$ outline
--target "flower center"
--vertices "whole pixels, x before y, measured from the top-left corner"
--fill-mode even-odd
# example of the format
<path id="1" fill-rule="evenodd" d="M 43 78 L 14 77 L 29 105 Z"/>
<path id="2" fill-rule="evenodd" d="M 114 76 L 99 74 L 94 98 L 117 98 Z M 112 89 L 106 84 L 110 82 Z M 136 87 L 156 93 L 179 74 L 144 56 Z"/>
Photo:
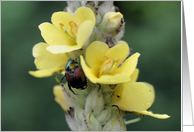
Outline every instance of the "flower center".
<path id="1" fill-rule="evenodd" d="M 70 38 L 74 40 L 76 40 L 77 33 L 78 29 L 78 25 L 72 21 L 70 21 L 69 24 L 69 29 L 64 29 L 63 26 L 65 26 L 61 23 L 59 23 L 61 30 L 64 31 L 65 34 Z"/>
<path id="2" fill-rule="evenodd" d="M 115 72 L 115 70 L 118 66 L 118 62 L 120 59 L 121 58 L 115 59 L 110 59 L 106 56 L 104 56 L 105 58 L 103 63 L 102 64 L 99 76 L 104 75 L 106 75 L 112 73 L 114 70 Z"/>

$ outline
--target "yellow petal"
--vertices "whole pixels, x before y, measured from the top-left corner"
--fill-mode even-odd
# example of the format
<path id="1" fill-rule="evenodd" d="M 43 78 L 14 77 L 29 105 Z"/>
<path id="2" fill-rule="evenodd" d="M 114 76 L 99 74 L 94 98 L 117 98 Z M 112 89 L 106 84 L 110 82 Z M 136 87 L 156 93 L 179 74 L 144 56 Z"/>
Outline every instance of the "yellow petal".
<path id="1" fill-rule="evenodd" d="M 150 87 L 151 85 L 146 84 L 142 82 L 132 82 L 130 83 L 126 83 L 122 88 L 122 92 L 119 93 L 119 95 L 115 95 L 116 97 L 117 98 L 113 98 L 113 104 L 118 106 L 121 109 L 125 111 L 142 111 L 147 109 L 151 106 L 153 102 L 155 97 L 155 92 L 154 94 L 153 86 L 152 88 Z"/>
<path id="2" fill-rule="evenodd" d="M 80 49 L 82 47 L 78 45 L 69 46 L 71 45 L 51 45 L 47 47 L 47 50 L 54 54 L 65 53 Z"/>
<path id="3" fill-rule="evenodd" d="M 155 93 L 154 89 L 153 85 L 150 84 L 146 82 L 143 82 L 152 92 Z M 155 94 L 154 95 L 154 99 L 155 98 Z"/>
<path id="4" fill-rule="evenodd" d="M 87 78 L 90 79 L 91 82 L 96 83 L 97 82 L 97 78 L 94 74 L 93 70 L 91 69 L 87 66 L 85 61 L 84 60 L 83 56 L 80 56 L 81 64 L 83 70 Z"/>
<path id="5" fill-rule="evenodd" d="M 86 7 L 81 7 L 79 8 L 75 11 L 75 17 L 78 21 L 78 23 L 82 23 L 87 20 L 91 20 L 93 23 L 93 28 L 95 24 L 95 18 L 94 14 L 92 10 Z"/>
<path id="6" fill-rule="evenodd" d="M 105 55 L 106 56 L 109 58 L 114 59 L 119 59 L 118 64 L 119 64 L 124 61 L 129 53 L 129 48 L 127 44 L 121 44 L 117 45 L 109 49 Z"/>
<path id="7" fill-rule="evenodd" d="M 53 92 L 55 96 L 55 101 L 64 109 L 62 110 L 66 110 L 65 111 L 69 109 L 69 107 L 72 107 L 70 105 L 66 100 L 63 93 L 62 88 L 60 85 L 56 85 L 55 87 L 54 85 Z"/>
<path id="8" fill-rule="evenodd" d="M 139 74 L 139 69 L 136 68 L 133 73 L 132 73 L 130 77 L 132 79 L 128 82 L 136 82 Z"/>
<path id="9" fill-rule="evenodd" d="M 117 42 L 117 45 L 122 44 L 126 44 L 127 45 L 129 44 L 125 41 L 121 40 Z M 130 55 L 130 51 L 129 49 L 129 53 Z"/>
<path id="10" fill-rule="evenodd" d="M 136 53 L 132 55 L 126 60 L 124 62 L 113 74 L 116 74 L 121 73 L 119 74 L 123 73 L 127 74 L 129 76 L 133 73 L 137 65 L 138 59 L 138 57 L 141 55 L 138 53 Z"/>
<path id="11" fill-rule="evenodd" d="M 65 68 L 63 67 L 58 68 L 46 69 L 34 71 L 29 71 L 29 74 L 33 76 L 38 78 L 47 77 L 51 76 L 57 73 L 59 73 L 63 70 L 65 70 Z"/>
<path id="12" fill-rule="evenodd" d="M 51 24 L 47 22 L 43 23 L 39 25 L 39 29 L 41 30 L 41 34 L 44 39 L 45 40 L 47 44 L 52 45 L 76 45 L 76 42 L 72 39 L 68 38 L 64 32 L 54 25 Z"/>
<path id="13" fill-rule="evenodd" d="M 72 21 L 76 23 L 77 21 L 75 17 L 70 14 L 66 12 L 57 12 L 53 14 L 51 18 L 52 23 L 60 29 L 60 27 L 59 23 L 61 23 L 65 26 L 63 26 L 64 29 L 68 29 L 69 27 L 69 22 Z"/>
<path id="14" fill-rule="evenodd" d="M 117 74 L 115 75 L 105 75 L 99 76 L 101 77 L 97 79 L 97 83 L 106 84 L 115 84 L 122 83 L 130 81 L 130 79 L 128 75 L 126 74 Z"/>
<path id="15" fill-rule="evenodd" d="M 118 44 L 127 44 L 128 45 L 126 41 L 121 40 L 116 43 Z"/>
<path id="16" fill-rule="evenodd" d="M 86 53 L 86 59 L 87 63 L 92 70 L 93 70 L 95 75 L 98 76 L 99 70 L 103 62 L 103 59 L 106 53 L 109 49 L 108 45 L 104 43 L 99 41 L 96 41 L 94 42 L 87 48 Z"/>
<path id="17" fill-rule="evenodd" d="M 68 59 L 69 58 L 65 55 L 67 54 L 53 54 L 46 50 L 46 49 L 48 46 L 48 44 L 44 43 L 40 43 L 36 44 L 33 48 L 33 56 L 35 57 L 35 61 L 34 61 L 37 68 L 38 69 L 48 69 L 52 68 L 63 67 L 65 66 Z"/>
<path id="18" fill-rule="evenodd" d="M 136 113 L 140 114 L 147 115 L 160 119 L 165 119 L 170 118 L 170 116 L 166 114 L 155 114 L 150 111 L 136 111 Z"/>
<path id="19" fill-rule="evenodd" d="M 89 20 L 84 21 L 80 26 L 79 26 L 77 34 L 77 39 L 76 40 L 77 44 L 81 47 L 83 46 L 90 36 L 93 30 L 93 22 Z"/>

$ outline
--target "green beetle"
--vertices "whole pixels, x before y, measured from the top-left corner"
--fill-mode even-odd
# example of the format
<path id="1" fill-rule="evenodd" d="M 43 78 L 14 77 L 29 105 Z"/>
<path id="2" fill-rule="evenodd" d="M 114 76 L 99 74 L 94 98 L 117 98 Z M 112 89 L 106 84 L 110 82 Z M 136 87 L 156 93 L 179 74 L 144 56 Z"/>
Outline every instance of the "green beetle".
<path id="1" fill-rule="evenodd" d="M 87 80 L 85 75 L 82 69 L 80 64 L 75 60 L 71 58 L 70 58 L 67 63 L 66 67 L 65 68 L 65 74 L 62 78 L 59 83 L 62 82 L 65 77 L 66 77 L 66 78 L 70 92 L 71 90 L 73 94 L 75 94 L 71 87 L 78 89 L 81 89 L 82 90 L 86 88 L 87 86 Z"/>

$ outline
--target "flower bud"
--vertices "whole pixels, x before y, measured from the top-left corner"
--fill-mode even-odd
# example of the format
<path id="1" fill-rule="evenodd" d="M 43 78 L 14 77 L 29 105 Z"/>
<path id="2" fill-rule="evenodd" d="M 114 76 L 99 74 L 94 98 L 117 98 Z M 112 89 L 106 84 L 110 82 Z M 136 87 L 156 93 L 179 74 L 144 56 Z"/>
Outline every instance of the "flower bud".
<path id="1" fill-rule="evenodd" d="M 101 125 L 96 119 L 93 115 L 94 114 L 85 114 L 87 115 L 83 114 L 83 118 L 84 116 L 82 123 L 83 121 L 82 127 L 82 131 L 101 131 L 102 130 L 102 126 Z"/>
<path id="2" fill-rule="evenodd" d="M 71 92 L 68 87 L 67 84 L 65 84 L 63 90 L 64 96 L 68 103 L 72 106 L 76 108 L 84 108 L 85 104 L 86 96 L 85 97 L 81 94 L 80 93 L 80 92 L 84 92 L 84 90 L 76 89 L 74 89 L 75 93 L 78 91 L 79 93 L 76 95 Z"/>
<path id="3" fill-rule="evenodd" d="M 111 116 L 111 108 L 109 107 L 108 106 L 105 110 L 101 111 L 101 112 L 96 118 L 101 125 L 105 125 L 109 120 Z"/>
<path id="4" fill-rule="evenodd" d="M 89 1 L 85 2 L 85 1 L 80 3 L 82 3 L 82 7 L 83 6 L 90 8 L 94 13 L 96 17 L 96 25 L 99 25 L 102 20 L 103 16 L 108 12 L 113 12 L 115 11 L 115 7 L 113 5 L 113 1 Z"/>
<path id="5" fill-rule="evenodd" d="M 124 20 L 123 15 L 119 12 L 109 12 L 105 14 L 101 23 L 99 26 L 99 29 L 103 32 L 110 34 L 113 36 L 114 36 L 120 33 L 122 30 L 124 26 Z"/>
<path id="6" fill-rule="evenodd" d="M 115 10 L 115 8 L 113 4 L 113 1 L 99 1 L 98 4 L 99 7 L 98 12 L 102 18 L 107 12 L 114 12 Z"/>
<path id="7" fill-rule="evenodd" d="M 122 116 L 119 109 L 116 107 L 112 107 L 112 115 L 111 113 L 112 117 L 104 126 L 102 130 L 103 131 L 126 131 L 126 127 Z"/>
<path id="8" fill-rule="evenodd" d="M 76 121 L 74 117 L 74 110 L 71 106 L 69 109 L 69 111 L 68 109 L 65 113 L 66 120 L 71 130 L 76 131 L 77 131 L 77 125 Z"/>
<path id="9" fill-rule="evenodd" d="M 98 38 L 99 41 L 106 43 L 109 47 L 110 48 L 114 47 L 116 45 L 117 41 L 114 36 L 113 38 L 110 34 L 102 33 L 101 33 Z"/>
<path id="10" fill-rule="evenodd" d="M 82 3 L 79 1 L 67 1 L 68 6 L 72 12 L 75 12 L 78 8 L 82 6 Z"/>
<path id="11" fill-rule="evenodd" d="M 86 100 L 85 109 L 86 113 L 90 113 L 88 114 L 92 113 L 95 117 L 96 116 L 104 109 L 104 101 L 103 96 L 101 91 L 102 90 L 98 88 L 94 88 L 92 92 L 91 90 L 91 93 L 87 96 Z"/>
<path id="12" fill-rule="evenodd" d="M 125 30 L 124 26 L 126 25 L 124 25 L 121 29 L 119 33 L 114 37 L 118 40 L 119 40 L 124 36 Z"/>
<path id="13" fill-rule="evenodd" d="M 75 111 L 75 118 L 77 122 L 77 124 L 82 124 L 83 116 L 85 114 L 86 114 L 84 110 L 80 108 L 77 108 Z"/>

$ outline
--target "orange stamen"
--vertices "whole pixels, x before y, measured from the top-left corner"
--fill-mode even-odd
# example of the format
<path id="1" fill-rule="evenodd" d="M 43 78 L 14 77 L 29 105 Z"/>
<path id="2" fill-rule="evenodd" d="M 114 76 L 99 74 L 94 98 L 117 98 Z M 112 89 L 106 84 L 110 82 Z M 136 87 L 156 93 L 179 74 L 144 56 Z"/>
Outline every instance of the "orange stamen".
<path id="1" fill-rule="evenodd" d="M 78 26 L 75 22 L 74 25 L 76 31 L 77 33 L 78 27 Z"/>
<path id="2" fill-rule="evenodd" d="M 61 29 L 63 32 L 63 26 L 65 26 L 61 23 L 59 23 Z"/>
<path id="3" fill-rule="evenodd" d="M 115 61 L 117 62 L 121 59 L 119 58 Z"/>
<path id="4" fill-rule="evenodd" d="M 60 26 L 65 26 L 61 23 L 59 23 Z"/>
<path id="5" fill-rule="evenodd" d="M 108 61 L 108 57 L 107 56 L 103 56 L 107 59 Z"/>

